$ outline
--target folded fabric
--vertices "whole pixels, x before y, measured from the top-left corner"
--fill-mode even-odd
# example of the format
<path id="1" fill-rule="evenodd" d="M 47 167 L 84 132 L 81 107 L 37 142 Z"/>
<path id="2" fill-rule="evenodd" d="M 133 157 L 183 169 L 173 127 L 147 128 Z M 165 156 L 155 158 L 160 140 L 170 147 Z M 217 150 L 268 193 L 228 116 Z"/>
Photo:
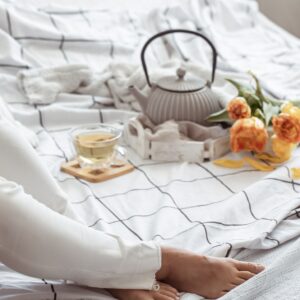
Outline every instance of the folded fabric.
<path id="1" fill-rule="evenodd" d="M 24 91 L 28 98 L 30 104 L 46 104 L 54 102 L 60 93 L 67 93 L 76 92 L 77 89 L 82 86 L 87 86 L 91 81 L 91 72 L 89 68 L 83 65 L 68 65 L 66 66 L 41 69 L 33 69 L 20 71 L 17 76 L 19 85 Z"/>
<path id="2" fill-rule="evenodd" d="M 113 62 L 103 72 L 99 73 L 95 72 L 87 66 L 78 64 L 49 68 L 45 68 L 25 70 L 20 71 L 17 76 L 19 85 L 26 95 L 30 104 L 48 104 L 54 102 L 60 93 L 74 93 L 97 96 L 101 97 L 101 103 L 106 104 L 113 104 L 119 109 L 124 109 L 138 111 L 142 111 L 136 99 L 130 92 L 128 87 L 134 85 L 147 95 L 150 91 L 141 65 L 121 62 Z M 176 76 L 176 68 L 183 67 L 194 77 L 199 78 L 210 79 L 211 74 L 211 70 L 206 69 L 203 65 L 196 64 L 191 62 L 183 62 L 176 59 L 172 59 L 157 67 L 152 68 L 151 75 L 151 80 L 156 83 L 161 78 L 165 76 Z M 246 80 L 249 76 L 232 74 L 218 71 L 216 75 L 212 90 L 217 94 L 222 105 L 225 106 L 227 101 L 231 99 L 236 94 L 236 90 L 223 79 L 227 76 Z"/>
<path id="3" fill-rule="evenodd" d="M 10 124 L 24 136 L 30 143 L 33 147 L 37 147 L 38 145 L 38 139 L 35 133 L 31 130 L 27 128 L 19 122 L 15 120 L 12 114 L 7 105 L 1 97 L 0 98 L 0 120 L 4 120 L 6 121 Z"/>
<path id="4" fill-rule="evenodd" d="M 167 121 L 159 125 L 154 125 L 151 121 L 147 116 L 141 114 L 137 117 L 138 121 L 142 124 L 144 128 L 148 138 L 151 141 L 168 141 L 172 142 L 180 140 L 186 140 L 205 141 L 209 139 L 215 139 L 225 135 L 229 132 L 220 126 L 216 126 L 206 127 L 193 122 L 187 121 L 182 121 L 176 122 L 172 120 Z"/>

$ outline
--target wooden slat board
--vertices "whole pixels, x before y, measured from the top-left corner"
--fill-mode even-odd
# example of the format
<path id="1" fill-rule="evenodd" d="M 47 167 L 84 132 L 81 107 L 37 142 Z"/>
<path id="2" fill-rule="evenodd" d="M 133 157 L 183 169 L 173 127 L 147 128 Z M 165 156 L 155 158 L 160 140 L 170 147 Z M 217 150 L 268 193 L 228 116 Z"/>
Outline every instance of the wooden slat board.
<path id="1" fill-rule="evenodd" d="M 65 163 L 61 166 L 61 171 L 62 171 L 75 177 L 77 177 L 86 180 L 90 182 L 96 183 L 111 179 L 128 173 L 134 170 L 134 168 L 131 164 L 127 163 L 124 164 L 119 166 L 113 166 L 109 168 L 104 170 L 88 168 L 81 168 L 77 160 L 75 160 Z"/>

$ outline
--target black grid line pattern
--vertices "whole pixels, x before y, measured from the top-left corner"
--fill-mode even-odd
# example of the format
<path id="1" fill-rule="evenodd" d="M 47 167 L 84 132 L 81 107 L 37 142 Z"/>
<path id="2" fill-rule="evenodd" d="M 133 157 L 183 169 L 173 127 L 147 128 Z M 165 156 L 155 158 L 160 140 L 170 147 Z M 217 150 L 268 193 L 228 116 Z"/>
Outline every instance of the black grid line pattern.
<path id="1" fill-rule="evenodd" d="M 63 53 L 63 46 L 65 42 L 103 42 L 103 40 L 72 38 L 65 38 L 64 34 L 61 32 L 59 33 L 63 35 L 60 39 L 56 38 L 52 38 L 36 36 L 13 36 L 17 40 L 31 40 L 48 41 L 59 42 L 59 48 Z M 183 215 L 188 222 L 193 222 L 190 218 L 177 204 L 174 196 L 169 193 L 162 190 L 159 186 L 154 184 L 146 173 L 140 168 L 136 165 L 136 169 L 143 173 L 145 177 L 160 193 L 165 195 L 169 197 L 182 216 Z M 212 177 L 218 181 L 224 186 L 231 192 L 234 193 L 232 189 L 227 185 L 224 184 L 220 177 L 216 176 L 210 171 L 206 167 L 199 165 L 207 171 Z M 58 30 L 58 27 L 55 21 L 53 16 L 56 13 L 48 13 L 52 25 Z M 53 139 L 54 143 L 60 152 L 61 151 L 63 153 L 62 157 L 66 160 L 68 159 L 63 152 L 62 147 Z M 65 13 L 67 15 L 71 15 L 77 13 L 82 15 L 82 17 L 88 12 L 81 10 L 77 12 Z M 11 34 L 12 32 L 10 15 L 7 11 L 7 18 L 9 26 L 8 27 Z M 58 154 L 46 154 L 40 154 L 43 156 L 51 156 L 61 158 Z M 198 220 L 203 227 L 206 234 L 207 241 L 208 241 L 206 228 L 204 224 L 201 220 Z M 41 126 L 44 126 L 41 115 L 41 111 L 38 109 L 40 120 Z M 99 110 L 99 115 L 101 123 L 103 121 L 102 110 Z M 165 9 L 165 18 L 169 14 L 169 9 Z M 133 25 L 133 21 L 131 17 L 129 17 L 129 22 Z M 194 208 L 204 206 L 200 204 L 193 206 Z M 183 182 L 183 179 L 175 179 Z M 219 222 L 219 224 L 224 224 L 226 223 Z"/>
<path id="2" fill-rule="evenodd" d="M 233 198 L 229 196 L 217 201 L 213 201 L 206 203 L 201 203 L 194 205 L 179 206 L 177 202 L 176 195 L 171 192 L 166 191 L 171 185 L 175 186 L 179 183 L 188 185 L 212 180 L 216 180 L 219 184 L 227 189 L 231 193 L 233 193 L 232 189 L 219 178 L 230 177 L 235 175 L 239 177 L 242 173 L 246 174 L 254 170 L 247 170 L 232 172 L 218 176 L 209 169 L 209 165 L 204 165 L 197 164 L 206 176 L 187 180 L 180 178 L 172 179 L 167 183 L 163 185 L 157 185 L 151 178 L 151 173 L 147 170 L 148 164 L 143 164 L 139 165 L 131 161 L 134 165 L 137 171 L 142 174 L 150 185 L 148 188 L 138 188 L 138 187 L 127 189 L 121 193 L 115 193 L 98 196 L 92 185 L 81 180 L 77 180 L 72 178 L 65 178 L 68 180 L 79 182 L 88 188 L 89 194 L 83 199 L 74 201 L 74 205 L 82 204 L 88 201 L 99 201 L 103 207 L 111 212 L 116 217 L 116 221 L 107 221 L 102 217 L 95 220 L 88 220 L 87 223 L 91 227 L 97 227 L 98 222 L 104 222 L 109 225 L 120 223 L 131 231 L 129 225 L 133 220 L 157 217 L 162 212 L 172 210 L 179 216 L 183 216 L 186 222 L 186 225 L 191 224 L 184 230 L 179 230 L 179 232 L 171 235 L 167 234 L 157 233 L 151 236 L 152 239 L 159 238 L 163 240 L 171 240 L 190 232 L 199 226 L 203 228 L 205 241 L 209 244 L 215 244 L 210 240 L 209 231 L 216 226 L 220 228 L 225 227 L 243 227 L 254 224 L 258 222 L 264 221 L 277 224 L 279 221 L 274 218 L 259 217 L 254 214 L 253 209 L 248 193 L 242 190 L 243 197 L 239 198 L 246 198 L 246 207 L 252 219 L 245 223 L 244 216 L 237 222 L 226 222 L 222 220 L 210 220 L 194 219 L 190 214 L 191 211 L 207 207 L 215 209 L 217 205 L 222 206 Z M 156 209 L 146 214 L 139 214 L 132 212 L 126 218 L 120 218 L 110 205 L 109 199 L 128 198 L 129 200 L 133 197 L 138 197 L 133 194 L 145 193 L 156 190 L 162 195 L 169 199 L 172 205 L 163 204 L 159 205 Z M 58 135 L 63 135 L 64 131 L 60 130 L 49 133 L 45 127 L 42 110 L 36 105 L 39 116 L 39 121 L 44 130 L 52 141 L 53 149 L 55 154 L 52 155 L 54 158 L 68 160 L 62 145 L 58 144 L 61 139 L 54 138 L 53 134 Z M 133 234 L 140 239 L 146 239 L 150 237 L 143 237 L 133 231 Z M 150 168 L 160 168 L 160 163 L 154 163 Z M 289 182 L 291 187 L 293 187 L 293 181 L 284 180 L 277 178 L 282 182 Z M 51 153 L 40 153 L 41 157 L 45 157 L 52 154 Z M 229 244 L 233 245 L 228 240 L 222 244 Z M 62 184 L 67 181 L 62 180 L 57 177 Z M 62 155 L 56 155 L 58 151 Z M 280 245 L 280 240 L 276 242 Z M 272 180 L 271 177 L 266 179 Z"/>
<path id="3" fill-rule="evenodd" d="M 22 60 L 25 60 L 24 56 L 25 52 L 30 58 L 34 57 L 36 61 L 41 66 L 49 67 L 53 65 L 52 61 L 62 56 L 64 63 L 78 63 L 73 57 L 78 57 L 76 47 L 86 47 L 87 49 L 98 48 L 98 51 L 92 54 L 85 55 L 88 51 L 82 52 L 82 57 L 86 63 L 94 68 L 96 67 L 95 62 L 96 60 L 100 62 L 100 70 L 105 66 L 107 59 L 107 55 L 114 59 L 117 53 L 122 53 L 123 45 L 118 46 L 119 40 L 117 35 L 113 40 L 108 33 L 105 38 L 98 38 L 106 32 L 104 31 L 95 36 L 95 31 L 102 27 L 109 27 L 109 24 L 104 24 L 101 27 L 101 15 L 108 12 L 105 10 L 95 10 L 91 11 L 81 9 L 73 11 L 60 12 L 40 10 L 34 11 L 36 15 L 40 11 L 39 22 L 43 22 L 42 27 L 49 27 L 45 32 L 34 29 L 34 25 L 30 30 L 27 25 L 23 26 L 21 18 L 20 20 L 13 10 L 6 9 L 5 13 L 7 21 L 7 30 L 10 35 L 20 46 L 20 55 Z M 65 30 L 65 26 L 59 26 L 58 24 L 64 23 L 67 25 L 70 21 L 74 22 L 73 16 L 80 16 L 90 30 L 78 32 L 78 30 L 71 33 L 67 30 Z M 128 37 L 127 41 L 132 41 L 127 45 L 134 49 L 142 35 L 137 34 L 136 38 L 132 40 L 131 29 L 137 30 L 133 27 L 134 23 L 132 18 L 128 18 L 127 21 L 128 33 L 131 37 Z M 42 53 L 48 43 L 52 53 L 50 60 L 46 60 L 42 57 Z M 23 14 L 24 20 L 35 15 L 30 12 L 26 9 L 19 8 L 18 12 Z M 120 19 L 121 13 L 110 13 L 111 21 Z M 97 18 L 90 18 L 90 14 L 100 14 Z M 67 48 L 72 49 L 70 54 L 68 54 Z M 78 22 L 77 27 L 83 27 Z"/>
<path id="4" fill-rule="evenodd" d="M 299 181 L 292 179 L 289 170 L 290 166 L 297 166 L 298 159 L 291 161 L 289 167 L 283 166 L 270 174 L 263 174 L 251 169 L 243 169 L 235 171 L 218 168 L 209 162 L 201 164 L 165 163 L 141 160 L 132 150 L 128 148 L 128 156 L 135 169 L 132 173 L 98 184 L 89 183 L 60 172 L 58 166 L 63 162 L 71 159 L 69 145 L 66 141 L 70 127 L 93 122 L 108 122 L 121 124 L 129 118 L 126 113 L 105 108 L 96 109 L 98 103 L 97 96 L 89 95 L 80 104 L 66 101 L 68 105 L 57 103 L 49 105 L 30 105 L 26 97 L 22 98 L 11 95 L 8 100 L 23 122 L 34 129 L 40 141 L 37 151 L 41 159 L 50 167 L 53 176 L 61 188 L 70 191 L 73 196 L 71 202 L 75 210 L 82 213 L 86 225 L 96 230 L 108 229 L 112 233 L 123 236 L 131 240 L 154 240 L 163 245 L 175 246 L 211 255 L 234 257 L 242 248 L 267 250 L 282 244 L 288 239 L 284 232 L 289 232 L 289 239 L 299 236 L 299 227 L 290 224 L 300 224 L 300 214 Z M 73 8 L 69 10 L 37 10 L 32 14 L 27 8 L 14 13 L 17 8 L 6 6 L 3 14 L 6 18 L 5 30 L 12 40 L 20 45 L 20 52 L 17 57 L 12 56 L 10 60 L 0 62 L 1 74 L 9 75 L 9 70 L 18 71 L 24 69 L 71 63 L 92 65 L 96 70 L 102 70 L 111 62 L 121 57 L 127 62 L 139 64 L 137 45 L 153 33 L 153 27 L 138 28 L 144 24 L 142 17 L 129 12 L 115 13 L 105 10 L 94 10 Z M 184 28 L 187 22 L 206 35 L 212 37 L 216 43 L 224 45 L 226 51 L 220 54 L 223 70 L 236 71 L 247 68 L 241 61 L 245 55 L 252 64 L 256 57 L 251 53 L 240 53 L 234 47 L 236 40 L 229 35 L 227 43 L 222 43 L 222 38 L 209 30 L 212 25 L 203 23 L 202 12 L 206 10 L 207 17 L 216 22 L 219 12 L 212 2 L 205 1 L 204 5 L 197 13 L 192 11 L 179 17 L 180 10 L 171 7 L 158 11 L 155 16 L 157 23 L 153 24 L 156 30 L 171 28 L 181 23 Z M 276 28 L 265 32 L 269 42 L 278 52 L 268 57 L 261 57 L 260 64 L 264 63 L 268 71 L 277 63 L 287 75 L 292 66 L 285 61 L 277 62 L 292 53 L 293 42 L 284 37 L 285 44 L 275 44 L 279 37 L 274 38 Z M 165 45 L 180 53 L 183 60 L 191 60 L 200 49 L 193 48 L 191 38 L 184 41 L 173 38 L 171 45 Z M 48 299 L 59 299 L 65 297 L 58 283 L 43 279 L 43 284 L 49 288 Z M 264 74 L 266 81 L 275 80 L 281 94 L 287 94 L 278 78 L 285 82 L 289 75 L 274 77 L 271 73 Z M 32 15 L 37 14 L 41 26 L 25 26 L 18 14 L 25 19 Z M 249 19 L 253 11 L 251 7 L 243 7 L 246 15 Z M 203 1 L 190 1 L 194 6 L 188 7 L 195 10 Z M 75 298 L 88 298 L 87 291 L 82 291 Z M 114 93 L 107 80 L 104 84 L 113 97 Z M 296 58 L 292 70 L 296 70 L 299 65 Z M 160 54 L 155 52 L 154 58 L 160 61 Z M 65 291 L 73 291 L 71 286 L 66 286 Z M 232 66 L 232 62 L 237 66 L 236 70 Z M 165 53 L 172 53 L 169 48 Z M 120 101 L 126 102 L 121 96 Z M 65 26 L 69 22 L 72 26 Z"/>
<path id="5" fill-rule="evenodd" d="M 6 9 L 7 24 L 8 29 L 8 33 L 12 36 L 13 36 L 12 31 L 12 26 L 11 21 L 10 14 L 8 9 Z"/>
<path id="6" fill-rule="evenodd" d="M 133 214 L 125 218 L 110 222 L 105 221 L 103 218 L 99 218 L 88 225 L 92 227 L 96 226 L 99 221 L 104 222 L 107 224 L 112 224 L 120 222 L 128 221 L 136 218 L 140 218 L 151 217 L 157 215 L 161 211 L 165 209 L 172 209 L 177 211 L 185 217 L 188 222 L 192 224 L 196 223 L 200 224 L 203 228 L 205 232 L 205 236 L 208 243 L 211 243 L 208 237 L 207 230 L 207 226 L 213 225 L 223 227 L 230 227 L 245 226 L 250 225 L 258 221 L 266 221 L 277 224 L 279 222 L 275 219 L 268 218 L 262 217 L 258 217 L 254 215 L 253 209 L 248 196 L 244 190 L 243 193 L 246 200 L 249 214 L 254 220 L 248 222 L 232 223 L 211 220 L 209 221 L 193 220 L 185 213 L 182 211 L 190 207 L 179 207 L 171 194 L 163 191 L 160 186 L 155 185 L 151 180 L 145 171 L 140 168 L 136 166 L 136 169 L 142 173 L 151 184 L 153 187 L 145 189 L 139 189 L 137 188 L 128 190 L 123 193 L 116 193 L 109 195 L 104 196 L 101 197 L 102 201 L 105 199 L 109 198 L 113 199 L 122 196 L 126 196 L 132 193 L 138 192 L 142 192 L 144 193 L 150 190 L 157 189 L 161 193 L 166 195 L 170 198 L 173 205 L 162 205 L 157 209 L 148 214 Z M 83 199 L 75 203 L 77 204 L 81 204 L 87 201 L 98 197 L 94 195 L 88 195 Z M 164 237 L 160 234 L 156 234 L 151 238 L 160 237 L 163 239 L 168 239 L 170 238 Z M 200 204 L 198 205 L 194 205 L 193 209 L 205 206 L 205 204 Z M 219 201 L 218 200 L 219 204 L 226 200 L 229 201 L 230 197 L 229 198 Z M 217 203 L 210 203 L 206 206 L 212 206 Z M 217 176 L 211 176 L 210 179 L 215 179 Z M 171 181 L 167 184 L 163 186 L 165 187 L 171 184 Z M 183 181 L 187 184 L 192 181 Z M 186 232 L 190 230 L 190 229 L 183 231 Z M 240 171 L 235 173 L 240 174 Z M 177 181 L 174 179 L 173 183 Z M 90 184 L 84 183 L 88 186 Z"/>
<path id="7" fill-rule="evenodd" d="M 119 218 L 117 214 L 106 205 L 101 199 L 101 198 L 96 195 L 93 191 L 89 184 L 82 180 L 76 178 L 76 182 L 77 181 L 86 187 L 87 187 L 91 195 L 95 199 L 106 209 L 114 216 L 115 216 L 118 221 L 119 222 L 125 227 L 135 236 L 140 240 L 142 240 L 142 238 L 131 228 L 121 219 Z M 61 152 L 63 157 L 65 161 L 69 160 L 63 148 L 64 147 L 61 147 L 57 141 L 45 128 L 42 115 L 42 111 L 37 107 L 38 113 L 39 111 L 40 120 L 40 124 L 44 129 L 47 133 L 49 137 L 53 142 L 53 143 L 57 149 L 57 150 Z"/>
<path id="8" fill-rule="evenodd" d="M 41 279 L 45 285 L 49 285 L 51 290 L 51 292 L 53 295 L 53 300 L 56 300 L 57 298 L 57 293 L 55 289 L 53 284 L 48 284 L 47 280 L 43 279 Z"/>
<path id="9" fill-rule="evenodd" d="M 59 48 L 61 51 L 64 58 L 67 63 L 69 62 L 67 55 L 63 48 L 65 38 L 63 33 L 60 31 L 58 26 L 53 16 L 51 15 L 49 15 L 49 20 L 50 18 L 51 23 L 56 30 L 58 31 L 61 36 L 61 41 L 59 47 Z"/>
<path id="10" fill-rule="evenodd" d="M 140 189 L 132 189 L 127 191 L 123 193 L 117 193 L 110 195 L 106 195 L 105 197 L 101 197 L 102 199 L 109 198 L 113 198 L 122 195 L 128 194 L 138 190 Z M 171 184 L 171 183 L 175 183 L 178 181 L 189 183 L 197 180 L 198 181 L 200 179 L 197 179 L 188 181 L 182 180 L 174 180 L 165 185 L 162 186 L 165 187 Z M 201 207 L 205 206 L 205 204 L 201 204 L 197 205 L 179 208 L 182 209 Z M 159 186 L 157 186 L 153 185 L 155 186 L 147 189 L 141 189 L 139 190 L 146 191 L 152 189 L 159 189 L 160 191 L 161 187 Z M 221 222 L 215 222 L 215 224 L 223 225 L 224 226 L 229 225 Z M 215 178 L 216 177 L 212 176 L 208 178 L 207 177 L 201 178 L 202 180 L 204 179 L 208 180 L 207 179 Z M 253 216 L 253 211 L 252 213 L 251 209 L 249 205 L 249 211 L 252 216 Z M 124 219 L 126 220 L 130 219 L 136 216 L 133 215 L 128 218 Z M 78 202 L 83 203 L 88 199 L 85 199 Z M 62 148 L 60 146 L 56 144 L 59 150 L 60 149 Z M 206 205 L 213 205 L 213 203 L 210 203 Z M 223 199 L 225 200 L 223 200 L 217 202 L 222 202 L 227 199 Z M 152 215 L 156 213 L 156 212 L 149 214 Z M 63 155 L 59 157 L 61 158 L 64 157 Z M 240 174 L 240 172 L 237 172 L 237 174 Z M 256 220 L 259 218 L 255 217 Z M 232 173 L 229 174 L 232 175 Z M 265 219 L 267 218 L 262 218 Z M 158 211 L 157 209 L 158 212 L 161 208 Z"/>
<path id="11" fill-rule="evenodd" d="M 75 9 L 63 11 L 63 10 L 58 11 L 52 10 L 43 9 L 39 9 L 39 11 L 46 13 L 50 15 L 79 15 L 93 13 L 98 13 L 103 14 L 101 13 L 111 12 L 107 9 L 95 9 L 87 10 L 79 9 L 77 10 Z"/>

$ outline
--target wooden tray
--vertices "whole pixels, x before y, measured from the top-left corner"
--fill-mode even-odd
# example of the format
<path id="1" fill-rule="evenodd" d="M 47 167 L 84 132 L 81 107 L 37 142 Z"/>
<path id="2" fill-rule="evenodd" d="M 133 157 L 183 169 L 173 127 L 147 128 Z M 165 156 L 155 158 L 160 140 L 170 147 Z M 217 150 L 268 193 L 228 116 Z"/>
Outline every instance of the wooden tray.
<path id="1" fill-rule="evenodd" d="M 75 160 L 65 163 L 61 166 L 61 171 L 62 171 L 75 177 L 77 177 L 86 180 L 90 182 L 96 183 L 111 179 L 128 173 L 134 170 L 134 167 L 130 164 L 126 162 L 125 164 L 118 166 L 120 165 L 113 166 L 107 169 L 103 169 L 81 168 L 77 160 Z"/>
<path id="2" fill-rule="evenodd" d="M 132 118 L 126 126 L 125 126 L 123 134 L 125 141 L 131 148 L 135 150 L 142 159 L 150 159 L 154 161 L 179 161 L 196 162 L 201 163 L 206 160 L 213 160 L 223 156 L 230 151 L 229 134 L 216 139 L 209 139 L 205 141 L 200 141 L 180 140 L 175 142 L 155 141 L 149 140 L 149 133 L 151 133 L 150 129 L 144 128 L 137 118 Z"/>

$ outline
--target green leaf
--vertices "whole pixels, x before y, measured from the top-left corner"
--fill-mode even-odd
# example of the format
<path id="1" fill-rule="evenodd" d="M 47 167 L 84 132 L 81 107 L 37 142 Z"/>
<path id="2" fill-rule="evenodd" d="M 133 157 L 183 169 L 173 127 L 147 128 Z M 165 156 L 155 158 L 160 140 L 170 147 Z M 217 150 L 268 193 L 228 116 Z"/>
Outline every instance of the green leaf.
<path id="1" fill-rule="evenodd" d="M 254 113 L 254 116 L 258 118 L 265 123 L 265 117 L 263 111 L 259 108 L 257 108 Z"/>
<path id="2" fill-rule="evenodd" d="M 246 98 L 245 95 L 253 94 L 255 93 L 253 89 L 248 86 L 247 86 L 236 81 L 231 79 L 225 79 L 233 85 L 235 86 L 238 91 L 238 96 Z"/>
<path id="3" fill-rule="evenodd" d="M 284 101 L 289 101 L 295 106 L 300 107 L 300 99 L 294 99 L 292 100 L 286 100 Z"/>
<path id="4" fill-rule="evenodd" d="M 284 100 L 271 98 L 268 98 L 270 104 L 272 104 L 274 106 L 279 106 L 279 107 L 283 104 L 287 102 L 291 102 L 294 106 L 296 106 L 300 108 L 300 100 L 298 99 L 290 100 L 292 99 L 288 100 Z"/>
<path id="5" fill-rule="evenodd" d="M 275 106 L 271 104 L 263 102 L 263 111 L 265 118 L 265 125 L 268 126 L 271 120 L 274 115 L 278 115 L 279 111 L 280 111 L 280 107 L 279 106 Z"/>
<path id="6" fill-rule="evenodd" d="M 252 109 L 253 110 L 255 110 L 257 108 L 262 108 L 261 106 L 261 102 L 260 100 L 255 94 L 251 93 L 245 93 L 244 99 L 245 98 L 248 104 Z M 254 105 L 254 109 L 253 107 Z"/>
<path id="7" fill-rule="evenodd" d="M 243 97 L 251 108 L 251 111 L 254 112 L 257 108 L 261 108 L 262 110 L 262 102 L 259 97 L 255 94 L 255 92 L 253 88 L 239 83 L 238 82 L 231 79 L 225 79 L 232 84 L 237 88 L 239 97 Z"/>
<path id="8" fill-rule="evenodd" d="M 286 102 L 286 100 L 281 100 L 272 98 L 268 98 L 269 103 L 273 105 L 274 106 L 279 106 L 279 108 L 282 104 Z"/>
<path id="9" fill-rule="evenodd" d="M 228 113 L 225 107 L 224 109 L 218 112 L 214 113 L 207 117 L 209 118 L 205 119 L 209 122 L 229 122 L 231 121 L 228 115 Z"/>
<path id="10" fill-rule="evenodd" d="M 264 95 L 262 91 L 262 89 L 259 81 L 257 77 L 250 71 L 249 72 L 249 73 L 253 78 L 256 84 L 256 86 L 255 95 L 260 99 L 261 103 L 261 104 L 265 102 L 269 103 L 269 101 Z"/>

